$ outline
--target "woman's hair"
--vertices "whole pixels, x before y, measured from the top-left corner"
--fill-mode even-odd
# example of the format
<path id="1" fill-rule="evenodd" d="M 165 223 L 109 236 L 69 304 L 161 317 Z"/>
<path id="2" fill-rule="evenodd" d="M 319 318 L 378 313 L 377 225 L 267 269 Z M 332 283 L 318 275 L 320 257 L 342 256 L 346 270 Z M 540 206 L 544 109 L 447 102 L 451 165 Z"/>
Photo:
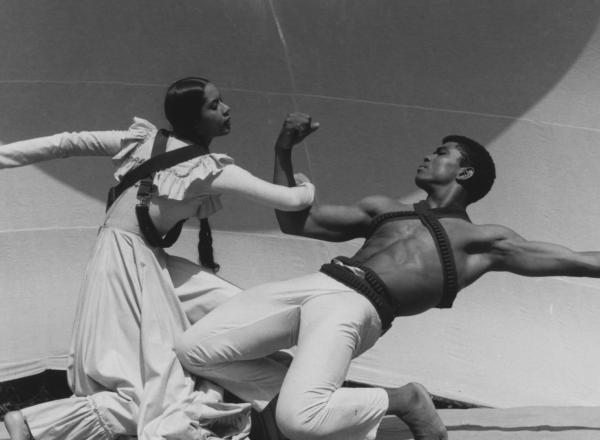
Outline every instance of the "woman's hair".
<path id="1" fill-rule="evenodd" d="M 195 139 L 195 126 L 200 120 L 202 107 L 205 101 L 204 90 L 205 86 L 210 82 L 208 79 L 200 77 L 187 77 L 179 80 L 170 85 L 165 96 L 164 107 L 165 116 L 173 128 L 173 133 L 179 137 L 191 140 Z M 218 271 L 220 266 L 214 261 L 214 257 L 212 244 L 213 240 L 210 226 L 207 218 L 200 219 L 200 226 L 198 247 L 199 259 L 202 266 L 209 268 L 214 272 Z"/>
<path id="2" fill-rule="evenodd" d="M 479 143 L 467 137 L 458 135 L 450 135 L 443 138 L 442 142 L 456 142 L 462 156 L 460 165 L 474 167 L 474 174 L 470 178 L 460 182 L 467 192 L 467 201 L 469 204 L 477 201 L 483 197 L 488 193 L 492 186 L 496 176 L 495 167 L 493 160 L 488 151 Z"/>
<path id="3" fill-rule="evenodd" d="M 201 110 L 205 102 L 204 87 L 211 81 L 202 77 L 188 77 L 176 81 L 170 85 L 166 93 L 164 104 L 164 109 L 165 115 L 172 127 L 173 131 L 177 136 L 191 140 L 195 139 L 195 128 L 201 115 Z"/>

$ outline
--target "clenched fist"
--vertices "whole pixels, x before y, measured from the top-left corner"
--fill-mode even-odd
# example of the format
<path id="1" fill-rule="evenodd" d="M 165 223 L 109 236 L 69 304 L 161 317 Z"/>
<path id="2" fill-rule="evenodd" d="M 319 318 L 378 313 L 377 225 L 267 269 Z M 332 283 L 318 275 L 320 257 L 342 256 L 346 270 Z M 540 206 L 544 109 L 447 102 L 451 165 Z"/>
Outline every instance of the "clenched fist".
<path id="1" fill-rule="evenodd" d="M 315 131 L 319 128 L 319 122 L 313 122 L 310 115 L 299 112 L 292 112 L 287 115 L 285 119 L 278 138 L 276 146 L 277 148 L 290 149 L 296 144 L 300 143 L 303 139 Z"/>

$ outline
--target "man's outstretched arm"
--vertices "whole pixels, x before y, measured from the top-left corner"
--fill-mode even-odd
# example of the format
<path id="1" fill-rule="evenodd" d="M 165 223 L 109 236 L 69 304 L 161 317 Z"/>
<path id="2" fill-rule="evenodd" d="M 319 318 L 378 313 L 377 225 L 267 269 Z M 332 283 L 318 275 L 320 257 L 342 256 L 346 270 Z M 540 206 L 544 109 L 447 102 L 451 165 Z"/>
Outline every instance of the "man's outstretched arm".
<path id="1" fill-rule="evenodd" d="M 490 254 L 492 263 L 491 270 L 506 271 L 526 276 L 563 276 L 586 277 L 600 277 L 600 252 L 577 252 L 563 246 L 546 242 L 528 241 L 511 230 L 503 227 L 493 227 L 494 236 L 491 241 Z"/>
<path id="2" fill-rule="evenodd" d="M 280 228 L 284 233 L 310 237 L 330 241 L 344 241 L 365 236 L 372 217 L 381 201 L 381 197 L 373 196 L 364 199 L 357 204 L 348 206 L 334 205 L 312 206 L 303 211 L 289 212 L 276 210 L 276 215 Z M 294 187 L 302 178 L 294 175 L 291 155 L 293 146 L 299 143 L 307 136 L 318 129 L 318 123 L 312 122 L 310 116 L 302 113 L 291 113 L 286 118 L 275 146 L 275 162 L 273 183 Z"/>

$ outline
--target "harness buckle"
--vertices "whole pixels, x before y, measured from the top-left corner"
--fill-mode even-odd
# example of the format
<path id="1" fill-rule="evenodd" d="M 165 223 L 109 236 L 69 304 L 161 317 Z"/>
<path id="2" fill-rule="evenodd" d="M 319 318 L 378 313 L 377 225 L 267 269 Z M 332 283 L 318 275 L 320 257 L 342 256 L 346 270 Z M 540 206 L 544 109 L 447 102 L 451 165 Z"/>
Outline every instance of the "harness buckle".
<path id="1" fill-rule="evenodd" d="M 156 189 L 155 184 L 154 186 L 151 179 L 145 179 L 140 181 L 139 187 L 137 192 L 138 206 L 148 206 L 153 195 Z"/>

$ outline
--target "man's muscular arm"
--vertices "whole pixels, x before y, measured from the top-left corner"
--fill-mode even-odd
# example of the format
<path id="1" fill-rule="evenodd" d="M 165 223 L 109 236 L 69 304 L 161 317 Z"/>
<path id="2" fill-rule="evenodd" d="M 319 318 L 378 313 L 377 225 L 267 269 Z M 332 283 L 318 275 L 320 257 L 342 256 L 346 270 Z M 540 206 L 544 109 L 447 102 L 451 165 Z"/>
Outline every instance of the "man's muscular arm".
<path id="1" fill-rule="evenodd" d="M 491 270 L 500 271 L 507 271 L 526 276 L 563 276 L 586 277 L 600 277 L 600 252 L 577 252 L 563 246 L 551 243 L 531 241 L 526 240 L 510 229 L 499 226 L 489 227 L 490 240 L 489 255 L 491 259 Z"/>
<path id="2" fill-rule="evenodd" d="M 334 205 L 312 206 L 302 211 L 293 212 L 275 211 L 280 228 L 284 233 L 310 237 L 330 241 L 344 241 L 359 237 L 364 237 L 368 229 L 371 219 L 375 215 L 377 207 L 382 202 L 381 197 L 374 196 L 363 199 L 357 204 L 348 206 Z M 287 117 L 277 140 L 275 148 L 275 165 L 273 183 L 290 186 L 296 186 L 296 179 L 294 175 L 291 157 L 292 147 L 318 128 L 318 123 L 312 122 L 310 116 L 300 113 L 291 113 Z"/>
<path id="3" fill-rule="evenodd" d="M 376 215 L 377 207 L 386 198 L 379 196 L 371 196 L 365 198 L 353 205 L 330 205 L 314 206 L 302 212 L 289 212 L 277 211 L 276 214 L 282 231 L 288 234 L 304 236 L 329 241 L 338 242 L 366 236 L 372 219 Z M 302 218 L 295 214 L 303 214 Z"/>

